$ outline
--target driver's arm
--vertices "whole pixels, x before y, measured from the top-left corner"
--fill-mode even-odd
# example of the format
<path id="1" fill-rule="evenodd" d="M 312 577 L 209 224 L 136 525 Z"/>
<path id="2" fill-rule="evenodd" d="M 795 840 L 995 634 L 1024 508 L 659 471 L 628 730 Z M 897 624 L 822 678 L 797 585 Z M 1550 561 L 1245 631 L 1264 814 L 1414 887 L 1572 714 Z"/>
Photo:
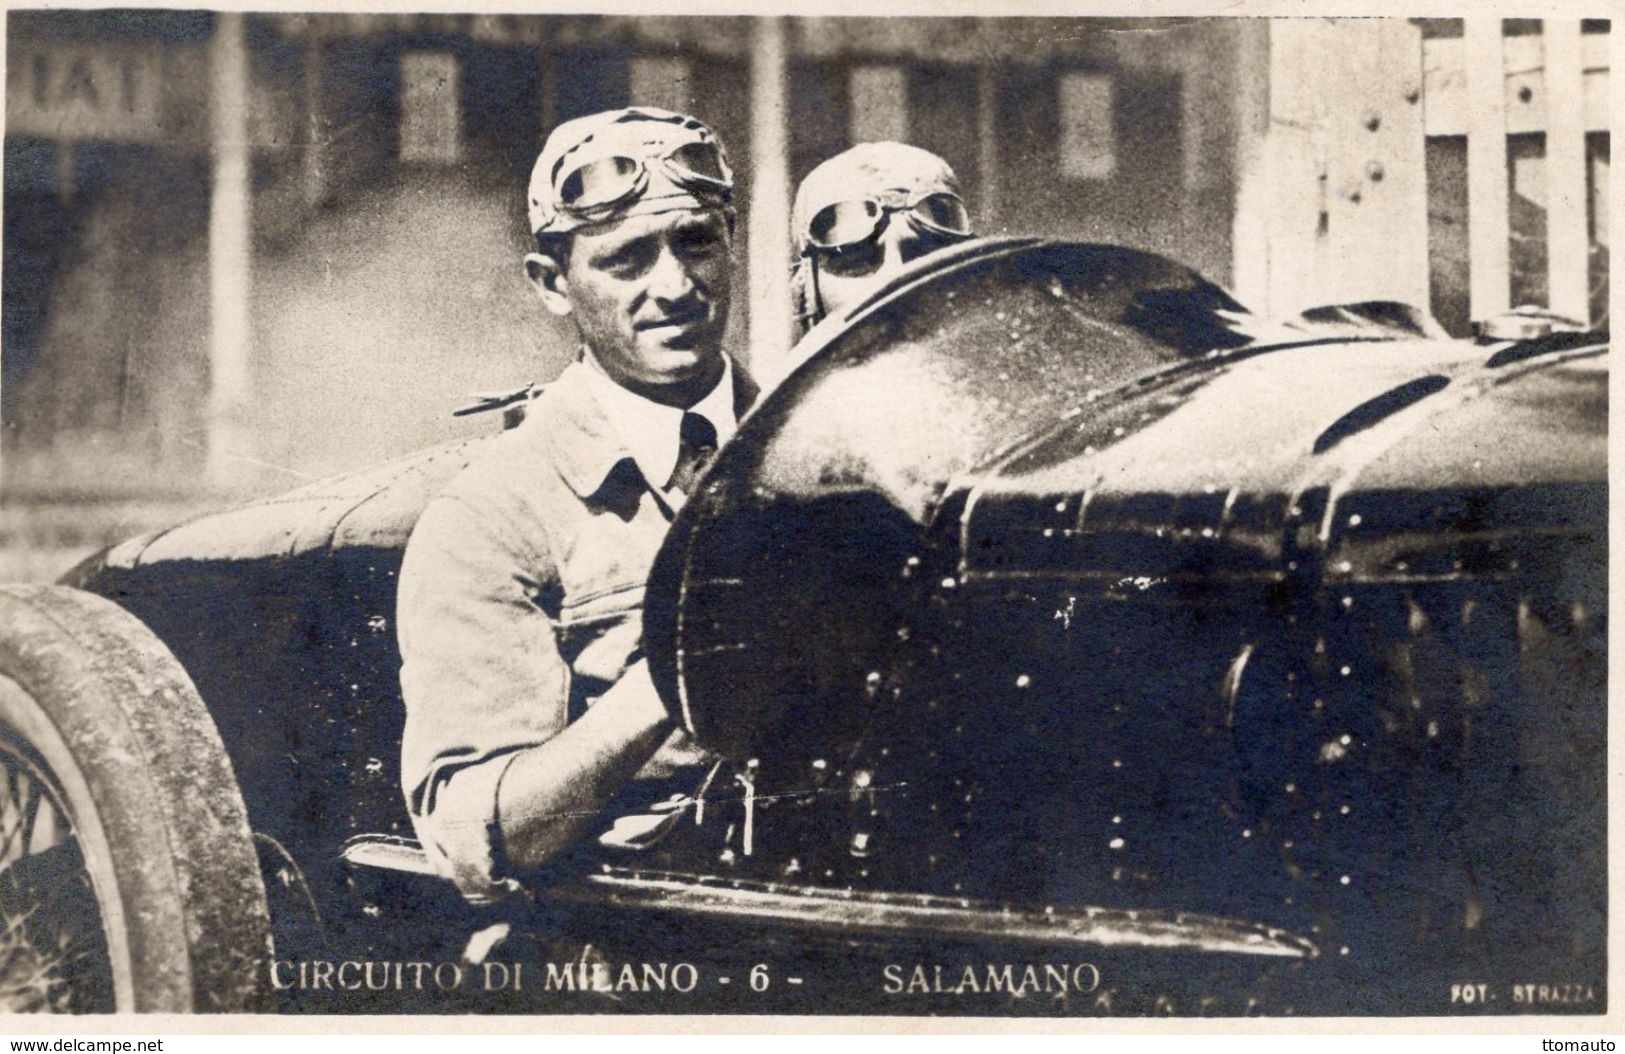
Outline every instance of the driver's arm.
<path id="1" fill-rule="evenodd" d="M 645 661 L 639 661 L 579 719 L 543 744 L 521 751 L 505 772 L 497 791 L 497 817 L 508 865 L 521 871 L 538 867 L 602 823 L 601 810 L 668 738 L 674 727 L 649 678 Z"/>
<path id="2" fill-rule="evenodd" d="M 397 613 L 406 717 L 402 762 L 403 785 L 415 828 L 430 860 L 472 900 L 486 899 L 513 885 L 512 878 L 543 863 L 585 833 L 610 799 L 653 755 L 672 729 L 642 663 L 636 662 L 574 723 L 568 722 L 572 672 L 559 651 L 553 622 L 541 601 L 555 575 L 545 540 L 491 495 L 498 487 L 454 487 L 431 502 L 415 526 L 403 563 Z M 635 648 L 636 621 L 620 627 Z"/>

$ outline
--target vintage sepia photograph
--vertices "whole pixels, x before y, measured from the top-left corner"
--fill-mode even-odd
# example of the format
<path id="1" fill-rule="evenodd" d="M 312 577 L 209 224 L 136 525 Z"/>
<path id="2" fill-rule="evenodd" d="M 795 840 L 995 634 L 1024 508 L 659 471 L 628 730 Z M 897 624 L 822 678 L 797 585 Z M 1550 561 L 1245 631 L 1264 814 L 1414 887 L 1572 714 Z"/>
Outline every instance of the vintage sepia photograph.
<path id="1" fill-rule="evenodd" d="M 1608 1014 L 1608 349 L 1611 23 L 1604 17 L 1210 17 L 758 15 L 297 10 L 7 9 L 0 417 L 0 1011 L 72 1014 L 946 1016 L 966 1019 L 1589 1016 Z"/>

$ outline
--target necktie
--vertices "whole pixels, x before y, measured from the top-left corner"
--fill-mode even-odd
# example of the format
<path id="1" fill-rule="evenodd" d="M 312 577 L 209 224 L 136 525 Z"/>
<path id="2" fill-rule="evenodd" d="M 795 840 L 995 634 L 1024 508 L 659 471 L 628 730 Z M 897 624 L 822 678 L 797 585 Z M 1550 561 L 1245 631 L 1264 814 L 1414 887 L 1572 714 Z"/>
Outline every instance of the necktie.
<path id="1" fill-rule="evenodd" d="M 718 445 L 716 429 L 703 415 L 685 411 L 681 420 L 679 434 L 680 443 L 677 463 L 671 478 L 670 485 L 677 488 L 686 496 L 691 495 L 694 484 L 715 455 Z"/>

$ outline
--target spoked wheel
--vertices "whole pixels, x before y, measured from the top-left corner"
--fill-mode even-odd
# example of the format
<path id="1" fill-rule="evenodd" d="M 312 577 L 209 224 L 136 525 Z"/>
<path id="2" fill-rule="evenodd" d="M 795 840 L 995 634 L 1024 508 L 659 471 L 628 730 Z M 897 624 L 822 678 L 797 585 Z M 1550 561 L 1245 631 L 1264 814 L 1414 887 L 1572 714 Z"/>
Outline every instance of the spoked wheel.
<path id="1" fill-rule="evenodd" d="M 93 842 L 90 859 L 108 859 L 104 833 L 89 812 L 84 832 L 74 823 L 68 782 L 83 802 L 85 780 L 64 754 L 54 728 L 39 727 L 26 731 L 0 726 L 0 896 L 0 1006 L 8 1010 L 109 1013 L 133 1003 L 133 982 L 116 885 L 108 874 L 92 875 L 81 840 Z M 70 773 L 64 782 L 31 742 L 49 746 L 59 766 L 66 762 Z M 15 696 L 22 691 L 11 678 L 0 678 L 0 693 Z M 3 708 L 16 714 L 19 700 L 14 697 Z"/>
<path id="2" fill-rule="evenodd" d="M 141 622 L 105 599 L 62 587 L 0 586 L 0 1010 L 89 1012 L 257 1010 L 266 1008 L 269 939 L 265 895 L 239 789 L 217 730 L 182 667 Z"/>

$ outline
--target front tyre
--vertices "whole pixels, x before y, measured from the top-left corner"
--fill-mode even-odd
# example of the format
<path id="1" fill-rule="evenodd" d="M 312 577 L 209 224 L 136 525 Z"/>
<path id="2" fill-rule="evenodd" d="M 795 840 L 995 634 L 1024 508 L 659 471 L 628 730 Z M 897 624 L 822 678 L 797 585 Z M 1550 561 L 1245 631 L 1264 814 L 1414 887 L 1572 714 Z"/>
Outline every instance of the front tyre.
<path id="1" fill-rule="evenodd" d="M 266 900 L 241 794 L 215 725 L 185 671 L 147 626 L 109 601 L 64 586 L 0 586 L 0 1009 L 81 1012 L 230 1012 L 268 1009 L 263 979 L 270 946 Z"/>

